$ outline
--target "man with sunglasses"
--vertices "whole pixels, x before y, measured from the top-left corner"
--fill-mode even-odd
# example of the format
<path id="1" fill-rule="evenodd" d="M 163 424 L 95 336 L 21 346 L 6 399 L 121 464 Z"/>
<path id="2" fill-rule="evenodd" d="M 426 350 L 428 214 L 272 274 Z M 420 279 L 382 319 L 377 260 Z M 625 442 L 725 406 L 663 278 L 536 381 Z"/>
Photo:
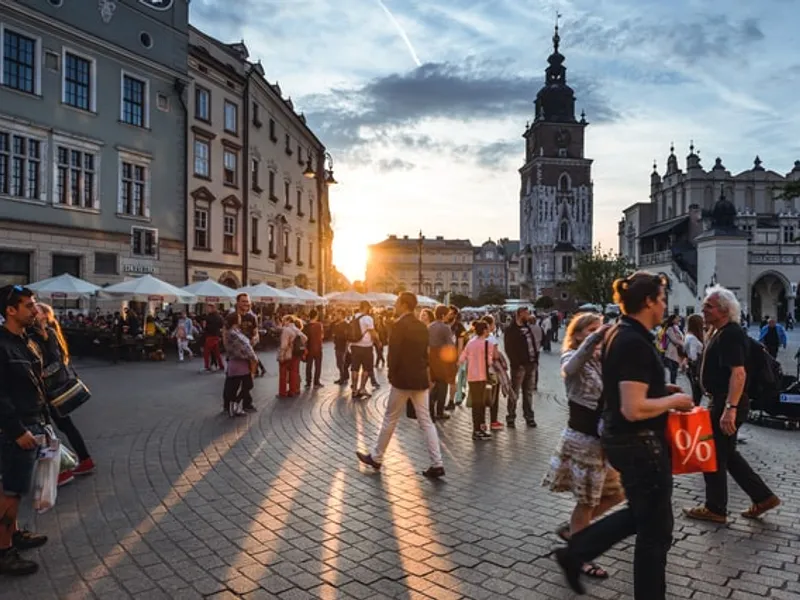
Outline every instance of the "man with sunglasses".
<path id="1" fill-rule="evenodd" d="M 20 557 L 19 551 L 39 547 L 46 543 L 48 537 L 19 529 L 17 519 L 21 497 L 30 491 L 37 454 L 46 421 L 46 399 L 42 373 L 43 367 L 41 355 L 36 345 L 26 334 L 26 329 L 33 325 L 37 311 L 33 291 L 18 285 L 0 287 L 0 312 L 5 320 L 0 329 L 0 428 L 0 471 L 2 475 L 2 494 L 0 498 L 0 575 L 28 575 L 38 571 L 38 564 Z"/>

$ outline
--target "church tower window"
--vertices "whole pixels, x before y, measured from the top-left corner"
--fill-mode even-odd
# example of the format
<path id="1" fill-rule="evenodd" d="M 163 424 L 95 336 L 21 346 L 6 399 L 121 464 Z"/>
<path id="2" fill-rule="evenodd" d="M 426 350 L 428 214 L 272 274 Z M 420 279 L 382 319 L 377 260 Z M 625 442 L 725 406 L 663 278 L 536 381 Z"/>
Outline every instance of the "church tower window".
<path id="1" fill-rule="evenodd" d="M 559 236 L 559 241 L 565 242 L 569 241 L 569 228 L 567 222 L 561 222 Z"/>
<path id="2" fill-rule="evenodd" d="M 569 176 L 567 173 L 562 173 L 559 179 L 558 187 L 559 191 L 564 192 L 568 192 L 571 187 L 571 184 Z"/>

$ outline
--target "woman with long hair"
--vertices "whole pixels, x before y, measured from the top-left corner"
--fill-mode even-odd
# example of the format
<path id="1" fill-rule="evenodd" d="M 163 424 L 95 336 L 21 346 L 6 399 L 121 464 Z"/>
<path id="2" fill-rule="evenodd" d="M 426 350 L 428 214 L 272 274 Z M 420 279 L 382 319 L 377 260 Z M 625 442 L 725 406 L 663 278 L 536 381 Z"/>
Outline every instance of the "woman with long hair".
<path id="1" fill-rule="evenodd" d="M 31 336 L 41 350 L 43 358 L 45 381 L 46 389 L 50 390 L 63 381 L 65 367 L 70 364 L 70 356 L 67 343 L 53 309 L 49 304 L 37 303 L 37 310 L 36 322 L 31 331 Z M 73 480 L 75 476 L 87 475 L 95 470 L 95 465 L 89 453 L 85 442 L 81 434 L 69 416 L 60 416 L 56 410 L 48 406 L 51 418 L 56 427 L 66 436 L 70 445 L 77 455 L 79 461 L 77 466 L 73 469 L 62 472 L 59 476 L 58 484 L 63 485 Z"/>
<path id="2" fill-rule="evenodd" d="M 670 384 L 675 384 L 677 379 L 677 374 L 682 357 L 684 342 L 684 338 L 679 326 L 679 316 L 674 314 L 668 317 L 666 321 L 664 334 L 666 342 L 666 347 L 664 357 L 665 364 L 670 374 Z"/>
<path id="3" fill-rule="evenodd" d="M 285 315 L 282 320 L 282 327 L 280 337 L 280 344 L 277 357 L 279 365 L 279 397 L 297 397 L 300 393 L 300 376 L 299 365 L 307 343 L 307 337 L 302 331 L 303 324 L 300 319 L 292 315 Z M 295 344 L 295 339 L 300 337 L 301 343 Z"/>
<path id="4" fill-rule="evenodd" d="M 603 315 L 587 311 L 573 318 L 566 329 L 561 356 L 561 374 L 564 379 L 569 409 L 569 419 L 550 462 L 550 467 L 543 480 L 543 485 L 555 492 L 572 492 L 577 502 L 568 524 L 557 531 L 558 535 L 565 540 L 588 526 L 591 521 L 624 500 L 619 474 L 607 463 L 603 453 L 598 428 L 600 417 L 599 402 L 603 388 L 601 364 L 598 356 L 604 336 L 610 325 L 603 325 Z M 608 577 L 607 571 L 592 563 L 585 563 L 582 568 L 586 576 L 604 579 Z"/>
<path id="5" fill-rule="evenodd" d="M 423 308 L 420 312 L 419 318 L 422 323 L 428 326 L 436 319 L 432 310 L 427 308 Z"/>
<path id="6" fill-rule="evenodd" d="M 691 384 L 693 398 L 695 405 L 699 405 L 703 394 L 701 385 L 699 380 L 700 366 L 700 361 L 702 357 L 705 337 L 703 328 L 704 322 L 703 316 L 699 314 L 693 314 L 687 318 L 687 334 L 684 341 L 684 351 L 686 355 L 686 372 Z"/>

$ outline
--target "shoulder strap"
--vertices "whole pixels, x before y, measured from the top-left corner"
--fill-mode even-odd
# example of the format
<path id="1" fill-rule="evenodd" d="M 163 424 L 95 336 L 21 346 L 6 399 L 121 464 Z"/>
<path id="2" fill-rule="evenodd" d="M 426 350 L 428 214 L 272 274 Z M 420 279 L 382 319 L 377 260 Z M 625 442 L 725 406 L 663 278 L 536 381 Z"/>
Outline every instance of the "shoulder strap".
<path id="1" fill-rule="evenodd" d="M 620 326 L 619 324 L 615 324 L 607 331 L 604 337 L 603 344 L 603 351 L 602 355 L 604 360 L 606 358 L 612 343 L 618 334 Z"/>
<path id="2" fill-rule="evenodd" d="M 485 342 L 484 348 L 485 352 L 485 362 L 486 374 L 488 380 L 489 374 L 489 360 L 488 356 L 489 352 L 489 343 L 488 338 Z"/>

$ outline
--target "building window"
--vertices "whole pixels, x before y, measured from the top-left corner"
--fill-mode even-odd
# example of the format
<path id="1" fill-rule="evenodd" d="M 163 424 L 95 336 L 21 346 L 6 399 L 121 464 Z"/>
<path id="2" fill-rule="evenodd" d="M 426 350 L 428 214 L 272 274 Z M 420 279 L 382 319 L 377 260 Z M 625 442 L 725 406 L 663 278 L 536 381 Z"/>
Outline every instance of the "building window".
<path id="1" fill-rule="evenodd" d="M 199 138 L 196 137 L 194 141 L 194 174 L 203 177 L 210 177 L 210 143 L 208 140 Z"/>
<path id="2" fill-rule="evenodd" d="M 52 276 L 58 276 L 66 273 L 78 278 L 81 277 L 81 256 L 71 255 L 66 255 L 52 254 Z"/>
<path id="3" fill-rule="evenodd" d="M 65 51 L 63 61 L 63 103 L 87 111 L 95 110 L 93 77 L 94 73 L 94 61 Z"/>
<path id="4" fill-rule="evenodd" d="M 38 80 L 39 74 L 37 70 L 39 63 L 37 59 L 38 50 L 38 41 L 31 37 L 6 29 L 3 36 L 3 77 L 2 82 L 5 86 L 28 93 L 38 93 L 39 84 Z"/>
<path id="5" fill-rule="evenodd" d="M 561 269 L 563 274 L 568 274 L 572 272 L 572 256 L 561 256 Z"/>
<path id="6" fill-rule="evenodd" d="M 118 274 L 117 259 L 117 254 L 113 253 L 95 252 L 94 270 L 95 274 L 114 275 Z"/>
<path id="7" fill-rule="evenodd" d="M 310 195 L 309 200 L 309 212 L 310 222 L 315 222 L 314 211 L 314 197 Z"/>
<path id="8" fill-rule="evenodd" d="M 224 152 L 224 183 L 229 185 L 236 186 L 237 184 L 237 155 L 234 151 L 226 150 Z"/>
<path id="9" fill-rule="evenodd" d="M 297 190 L 296 193 L 297 213 L 299 217 L 303 217 L 304 213 L 302 209 L 302 190 Z"/>
<path id="10" fill-rule="evenodd" d="M 285 208 L 291 209 L 292 207 L 290 203 L 290 181 L 285 181 L 284 184 Z"/>
<path id="11" fill-rule="evenodd" d="M 259 106 L 256 102 L 252 102 L 252 108 L 253 118 L 252 116 L 254 126 L 258 128 L 262 127 L 262 122 L 260 121 L 259 114 Z"/>
<path id="12" fill-rule="evenodd" d="M 238 135 L 238 106 L 235 104 L 226 100 L 224 104 L 224 128 L 227 133 Z"/>
<path id="13" fill-rule="evenodd" d="M 257 218 L 253 217 L 251 219 L 251 227 L 250 231 L 251 239 L 251 252 L 258 254 L 260 254 L 259 241 L 258 228 L 259 222 Z"/>
<path id="14" fill-rule="evenodd" d="M 251 164 L 251 186 L 254 191 L 258 192 L 262 191 L 259 185 L 259 161 L 256 159 L 252 159 Z"/>
<path id="15" fill-rule="evenodd" d="M 314 245 L 313 241 L 309 241 L 308 254 L 308 258 L 309 268 L 314 268 Z"/>
<path id="16" fill-rule="evenodd" d="M 301 252 L 302 244 L 302 238 L 298 236 L 296 239 L 296 258 L 297 264 L 298 266 L 302 266 L 304 264 L 301 257 L 302 256 Z"/>
<path id="17" fill-rule="evenodd" d="M 157 230 L 148 228 L 132 227 L 132 246 L 131 250 L 132 254 L 137 256 L 156 257 L 158 246 L 158 237 Z"/>
<path id="18" fill-rule="evenodd" d="M 119 212 L 124 215 L 137 216 L 149 216 L 149 209 L 146 195 L 147 191 L 147 167 L 143 165 L 125 161 L 123 160 L 121 164 L 121 192 L 120 194 L 121 204 Z"/>
<path id="19" fill-rule="evenodd" d="M 23 136 L 0 132 L 0 193 L 17 198 L 33 200 L 41 200 L 41 144 L 39 140 Z"/>
<path id="20" fill-rule="evenodd" d="M 567 222 L 561 222 L 560 228 L 559 241 L 566 242 L 569 240 L 569 230 Z"/>
<path id="21" fill-rule="evenodd" d="M 56 203 L 61 205 L 91 209 L 98 207 L 96 189 L 96 159 L 95 154 L 62 146 L 57 146 L 57 153 Z"/>
<path id="22" fill-rule="evenodd" d="M 795 235 L 795 226 L 785 226 L 783 229 L 783 243 L 786 244 L 793 243 Z"/>
<path id="23" fill-rule="evenodd" d="M 288 132 L 285 136 L 285 150 L 286 154 L 291 156 L 293 152 L 292 153 L 291 142 L 291 138 Z"/>
<path id="24" fill-rule="evenodd" d="M 275 226 L 272 224 L 268 224 L 268 249 L 270 258 L 276 258 L 275 245 Z"/>
<path id="25" fill-rule="evenodd" d="M 275 171 L 270 170 L 268 179 L 269 195 L 270 200 L 274 202 L 278 201 L 276 194 L 276 175 Z"/>
<path id="26" fill-rule="evenodd" d="M 269 123 L 269 133 L 270 139 L 273 143 L 277 143 L 278 139 L 276 133 L 276 123 L 274 119 L 270 118 Z"/>
<path id="27" fill-rule="evenodd" d="M 194 208 L 194 247 L 198 249 L 209 249 L 208 223 L 209 219 L 209 211 L 204 208 Z"/>
<path id="28" fill-rule="evenodd" d="M 305 164 L 303 158 L 301 145 L 298 142 L 297 149 L 297 159 L 298 165 L 302 166 Z"/>
<path id="29" fill-rule="evenodd" d="M 149 127 L 147 102 L 148 90 L 148 85 L 145 80 L 139 79 L 123 73 L 122 82 L 122 122 L 139 127 Z"/>
<path id="30" fill-rule="evenodd" d="M 231 254 L 236 252 L 236 217 L 232 215 L 224 215 L 224 227 L 223 232 L 224 236 L 223 241 L 223 252 Z"/>
<path id="31" fill-rule="evenodd" d="M 211 96 L 209 90 L 198 86 L 195 86 L 195 118 L 209 123 L 211 119 L 210 115 L 211 107 Z"/>
<path id="32" fill-rule="evenodd" d="M 284 256 L 284 261 L 288 263 L 291 262 L 290 251 L 290 246 L 289 248 L 290 241 L 289 230 L 284 230 L 283 238 Z"/>

